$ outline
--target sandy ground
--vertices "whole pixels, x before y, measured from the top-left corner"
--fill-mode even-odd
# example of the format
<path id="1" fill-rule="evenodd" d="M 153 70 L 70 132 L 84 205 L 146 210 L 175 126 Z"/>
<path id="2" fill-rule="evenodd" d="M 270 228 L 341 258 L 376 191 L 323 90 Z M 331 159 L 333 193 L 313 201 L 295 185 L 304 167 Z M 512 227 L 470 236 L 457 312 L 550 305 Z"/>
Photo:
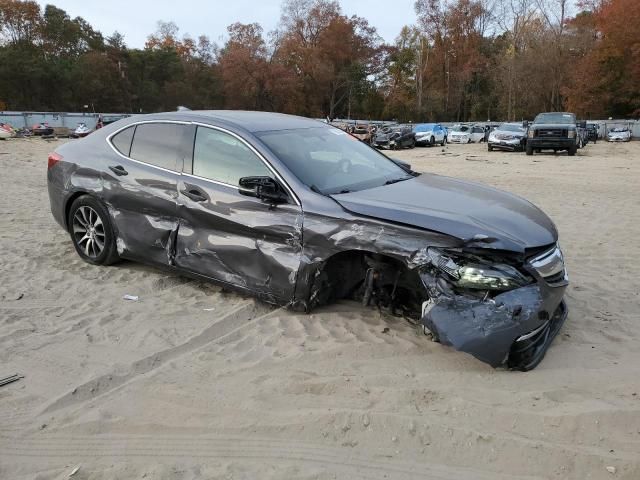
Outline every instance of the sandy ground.
<path id="1" fill-rule="evenodd" d="M 640 478 L 640 144 L 591 144 L 576 157 L 489 152 L 484 145 L 421 148 L 395 153 L 418 169 L 481 181 L 525 196 L 544 209 L 557 223 L 572 282 L 567 294 L 570 316 L 542 364 L 529 374 L 495 370 L 466 355 L 431 342 L 410 325 L 347 301 L 306 315 L 273 308 L 237 294 L 131 262 L 105 268 L 90 266 L 77 257 L 67 236 L 50 216 L 45 180 L 46 153 L 60 143 L 35 139 L 0 142 L 0 377 L 20 372 L 26 378 L 0 389 L 0 479 L 65 479 L 78 468 L 72 479 L 356 479 L 439 479 Z M 121 299 L 126 293 L 140 296 L 138 303 Z"/>

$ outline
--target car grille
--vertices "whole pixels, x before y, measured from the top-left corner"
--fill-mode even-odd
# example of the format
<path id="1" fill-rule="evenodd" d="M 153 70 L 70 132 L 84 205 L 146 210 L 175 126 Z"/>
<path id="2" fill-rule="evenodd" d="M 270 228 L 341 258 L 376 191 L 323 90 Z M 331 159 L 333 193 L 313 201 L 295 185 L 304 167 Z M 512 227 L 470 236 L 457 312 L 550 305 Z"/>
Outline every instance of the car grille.
<path id="1" fill-rule="evenodd" d="M 562 252 L 558 245 L 556 245 L 551 248 L 529 259 L 529 263 L 550 286 L 557 286 L 566 284 L 568 280 Z"/>
<path id="2" fill-rule="evenodd" d="M 535 131 L 536 133 L 535 137 L 567 137 L 568 135 L 568 130 L 566 129 L 539 129 Z"/>

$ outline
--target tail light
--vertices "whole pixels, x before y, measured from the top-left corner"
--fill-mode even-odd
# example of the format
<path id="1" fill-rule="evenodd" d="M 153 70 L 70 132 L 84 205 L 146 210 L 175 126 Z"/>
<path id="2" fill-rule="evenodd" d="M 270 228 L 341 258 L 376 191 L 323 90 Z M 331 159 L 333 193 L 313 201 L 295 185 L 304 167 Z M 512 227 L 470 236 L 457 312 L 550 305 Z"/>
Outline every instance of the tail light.
<path id="1" fill-rule="evenodd" d="M 50 169 L 57 163 L 63 159 L 64 158 L 60 155 L 54 152 L 53 152 L 48 155 L 48 169 Z"/>

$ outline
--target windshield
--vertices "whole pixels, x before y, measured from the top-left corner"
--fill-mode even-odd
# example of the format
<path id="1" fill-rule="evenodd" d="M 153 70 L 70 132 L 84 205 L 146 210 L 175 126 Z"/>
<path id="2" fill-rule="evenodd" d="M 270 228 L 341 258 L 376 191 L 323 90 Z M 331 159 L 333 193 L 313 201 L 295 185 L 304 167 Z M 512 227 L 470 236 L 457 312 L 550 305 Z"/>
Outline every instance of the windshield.
<path id="1" fill-rule="evenodd" d="M 435 124 L 419 124 L 414 127 L 414 131 L 417 132 L 426 132 L 434 130 Z"/>
<path id="2" fill-rule="evenodd" d="M 539 124 L 559 124 L 576 123 L 575 115 L 568 113 L 542 113 L 535 117 L 534 123 Z"/>
<path id="3" fill-rule="evenodd" d="M 454 126 L 451 128 L 452 132 L 460 132 L 465 133 L 469 132 L 470 128 L 469 126 L 462 125 L 456 125 L 458 126 Z"/>
<path id="4" fill-rule="evenodd" d="M 308 186 L 324 194 L 346 193 L 384 185 L 396 181 L 412 178 L 412 176 L 381 153 L 342 131 L 335 128 L 320 127 L 312 128 L 262 132 L 257 135 L 269 148 L 291 171 L 299 179 Z"/>
<path id="5" fill-rule="evenodd" d="M 501 124 L 497 129 L 497 130 L 504 131 L 516 132 L 520 133 L 524 133 L 524 130 L 522 126 L 514 124 Z"/>

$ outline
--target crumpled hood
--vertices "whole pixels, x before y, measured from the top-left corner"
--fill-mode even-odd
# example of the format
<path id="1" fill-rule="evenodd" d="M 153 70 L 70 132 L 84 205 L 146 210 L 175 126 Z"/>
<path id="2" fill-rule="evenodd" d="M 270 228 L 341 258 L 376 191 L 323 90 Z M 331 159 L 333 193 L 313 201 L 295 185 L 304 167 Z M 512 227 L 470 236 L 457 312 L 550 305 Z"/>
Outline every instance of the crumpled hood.
<path id="1" fill-rule="evenodd" d="M 375 141 L 387 141 L 392 140 L 398 137 L 399 136 L 399 132 L 391 132 L 389 133 L 380 133 L 375 136 Z"/>
<path id="2" fill-rule="evenodd" d="M 482 244 L 484 247 L 523 253 L 525 249 L 548 245 L 557 241 L 558 235 L 554 224 L 545 213 L 529 202 L 518 196 L 480 184 L 432 174 L 423 174 L 415 178 L 381 187 L 332 196 L 342 207 L 354 213 L 435 231 L 469 241 L 479 235 L 496 239 Z"/>

